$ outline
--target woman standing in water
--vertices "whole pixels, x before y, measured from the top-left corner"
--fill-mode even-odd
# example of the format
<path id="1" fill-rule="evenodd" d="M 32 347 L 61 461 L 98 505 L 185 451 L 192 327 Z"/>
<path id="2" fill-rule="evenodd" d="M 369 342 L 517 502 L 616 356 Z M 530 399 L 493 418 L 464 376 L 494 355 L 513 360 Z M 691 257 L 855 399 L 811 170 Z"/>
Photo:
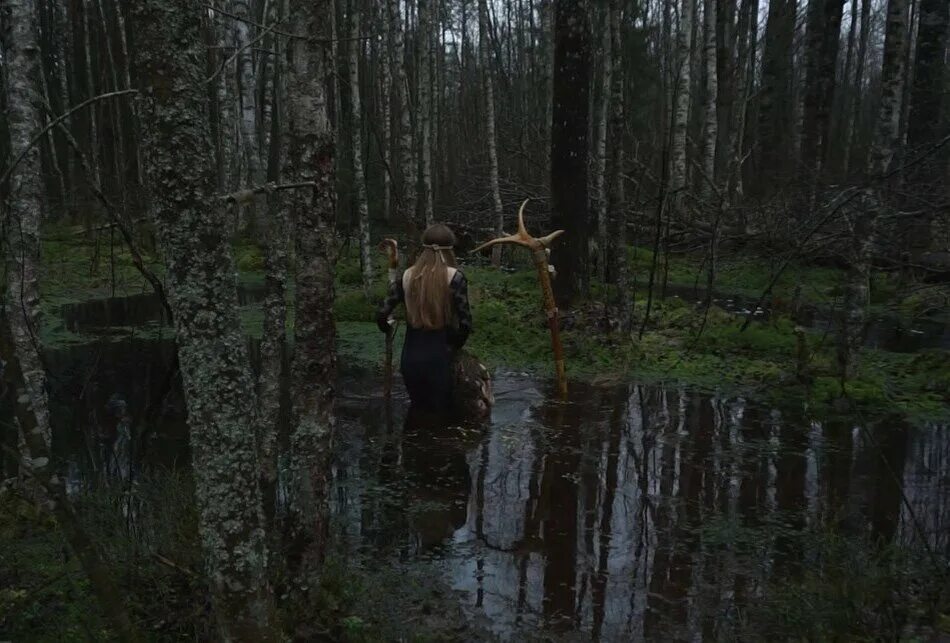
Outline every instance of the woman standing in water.
<path id="1" fill-rule="evenodd" d="M 400 302 L 406 305 L 407 329 L 402 353 L 400 369 L 414 409 L 442 413 L 450 411 L 452 406 L 453 362 L 472 330 L 472 321 L 468 298 L 467 281 L 463 273 L 457 269 L 454 252 L 455 238 L 451 230 L 443 224 L 435 224 L 426 229 L 422 236 L 422 248 L 414 264 L 403 273 L 402 277 L 390 285 L 389 293 L 378 312 L 377 322 L 381 331 L 390 333 L 392 312 Z"/>

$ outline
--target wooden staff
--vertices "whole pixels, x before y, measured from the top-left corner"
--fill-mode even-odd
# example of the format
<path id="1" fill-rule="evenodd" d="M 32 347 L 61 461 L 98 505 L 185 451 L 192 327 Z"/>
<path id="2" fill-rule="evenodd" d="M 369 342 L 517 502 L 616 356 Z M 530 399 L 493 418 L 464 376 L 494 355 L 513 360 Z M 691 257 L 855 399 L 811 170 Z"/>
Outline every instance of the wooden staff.
<path id="1" fill-rule="evenodd" d="M 518 214 L 518 233 L 492 240 L 476 248 L 473 253 L 498 244 L 511 244 L 525 247 L 530 251 L 537 271 L 542 294 L 543 305 L 550 331 L 559 393 L 562 397 L 567 395 L 567 384 L 562 344 L 559 333 L 558 312 L 551 284 L 551 275 L 555 272 L 548 261 L 549 248 L 554 240 L 563 234 L 564 230 L 558 230 L 544 237 L 535 238 L 527 232 L 523 219 L 524 209 L 529 200 L 525 200 L 520 207 Z"/>
<path id="2" fill-rule="evenodd" d="M 386 335 L 384 377 L 384 395 L 389 398 L 392 390 L 394 342 L 397 324 L 391 316 L 389 322 L 389 329 Z M 398 244 L 396 240 L 388 238 L 380 242 L 378 248 L 387 255 L 388 275 L 388 281 L 390 285 L 395 284 L 399 277 L 398 273 L 399 259 Z"/>

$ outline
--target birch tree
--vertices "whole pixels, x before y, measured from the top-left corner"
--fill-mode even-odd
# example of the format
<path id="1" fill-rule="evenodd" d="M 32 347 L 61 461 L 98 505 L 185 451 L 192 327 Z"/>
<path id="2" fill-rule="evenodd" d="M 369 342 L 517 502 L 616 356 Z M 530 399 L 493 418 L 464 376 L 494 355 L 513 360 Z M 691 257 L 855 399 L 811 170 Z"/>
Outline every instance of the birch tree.
<path id="1" fill-rule="evenodd" d="M 255 443 L 255 402 L 246 345 L 238 315 L 237 291 L 224 209 L 215 195 L 216 181 L 208 123 L 205 75 L 199 63 L 205 55 L 200 24 L 202 5 L 198 0 L 138 0 L 132 5 L 141 91 L 142 138 L 151 200 L 151 213 L 163 251 L 189 421 L 199 527 L 219 633 L 223 640 L 274 640 L 273 599 L 265 573 L 267 565 L 257 451 Z"/>
<path id="2" fill-rule="evenodd" d="M 687 174 L 687 132 L 689 121 L 689 111 L 691 100 L 691 49 L 694 13 L 694 0 L 681 0 L 679 8 L 679 26 L 676 37 L 677 53 L 674 82 L 674 102 L 672 122 L 670 184 L 679 213 L 682 214 L 683 200 L 683 192 L 686 188 Z"/>
<path id="3" fill-rule="evenodd" d="M 370 222 L 366 182 L 363 159 L 362 126 L 363 122 L 359 68 L 359 54 L 361 46 L 360 33 L 360 12 L 358 8 L 358 1 L 354 0 L 351 4 L 348 17 L 349 23 L 349 46 L 348 75 L 350 90 L 350 99 L 351 117 L 350 136 L 353 164 L 353 183 L 357 206 L 361 276 L 364 294 L 369 297 L 373 279 L 373 263 L 371 257 Z"/>
<path id="4" fill-rule="evenodd" d="M 888 0 L 885 37 L 881 75 L 881 99 L 866 173 L 874 184 L 863 191 L 860 207 L 854 214 L 851 264 L 848 273 L 839 320 L 837 355 L 841 387 L 853 374 L 856 367 L 856 354 L 863 340 L 869 294 L 871 271 L 871 257 L 874 245 L 877 222 L 884 206 L 880 183 L 896 154 L 900 131 L 900 119 L 906 63 L 904 44 L 907 37 L 908 0 Z"/>
<path id="5" fill-rule="evenodd" d="M 485 106 L 485 134 L 489 160 L 489 179 L 495 225 L 495 232 L 497 236 L 503 236 L 504 216 L 499 184 L 498 156 L 495 129 L 495 112 L 494 83 L 490 61 L 490 46 L 489 37 L 490 27 L 487 0 L 479 0 L 478 8 L 479 12 L 479 61 L 482 68 L 482 79 L 483 95 Z M 492 250 L 492 264 L 497 267 L 501 265 L 501 245 L 497 245 Z"/>
<path id="6" fill-rule="evenodd" d="M 263 167 L 260 156 L 258 120 L 257 79 L 253 56 L 250 22 L 252 18 L 252 14 L 249 0 L 230 0 L 229 10 L 235 17 L 231 20 L 232 30 L 231 39 L 237 83 L 238 95 L 241 148 L 245 170 L 245 179 L 250 186 L 258 186 L 264 182 Z"/>
<path id="7" fill-rule="evenodd" d="M 713 192 L 712 182 L 716 180 L 715 166 L 718 131 L 717 103 L 718 99 L 717 54 L 716 32 L 717 20 L 717 0 L 704 0 L 704 32 L 705 96 L 705 105 L 702 137 L 703 141 L 703 153 L 701 165 L 704 175 L 700 192 L 705 198 L 709 198 Z"/>
<path id="8" fill-rule="evenodd" d="M 425 226 L 430 225 L 434 222 L 432 180 L 432 130 L 431 116 L 432 112 L 431 81 L 431 34 L 432 0 L 418 0 L 418 31 L 417 35 L 419 52 L 417 69 L 418 103 L 416 113 L 419 130 L 422 197 L 422 203 Z"/>
<path id="9" fill-rule="evenodd" d="M 611 65 L 616 71 L 611 75 L 610 98 L 610 166 L 609 197 L 610 227 L 608 256 L 612 263 L 611 270 L 616 286 L 618 310 L 618 325 L 620 332 L 626 334 L 631 331 L 633 320 L 633 295 L 627 255 L 627 224 L 623 185 L 624 177 L 624 126 L 625 122 L 624 99 L 624 77 L 622 64 L 623 52 L 621 25 L 623 0 L 610 0 L 608 30 L 610 37 Z"/>
<path id="10" fill-rule="evenodd" d="M 593 140 L 592 202 L 597 226 L 597 240 L 600 246 L 597 258 L 599 271 L 604 281 L 613 280 L 614 276 L 608 271 L 610 241 L 608 235 L 607 137 L 608 125 L 612 93 L 611 75 L 613 64 L 611 48 L 612 29 L 611 25 L 612 15 L 610 7 L 606 5 L 601 12 L 601 48 L 602 52 L 599 76 L 596 81 L 592 134 Z M 622 74 L 622 68 L 617 72 Z"/>
<path id="11" fill-rule="evenodd" d="M 382 33 L 382 48 L 379 56 L 381 81 L 380 86 L 381 93 L 380 100 L 381 104 L 382 138 L 384 170 L 383 175 L 383 216 L 388 222 L 392 217 L 392 177 L 394 160 L 392 138 L 392 113 L 391 109 L 393 92 L 392 55 L 393 51 L 392 38 L 392 29 L 388 19 L 388 6 L 387 0 L 379 0 L 377 11 L 380 32 Z"/>
<path id="12" fill-rule="evenodd" d="M 388 9 L 390 40 L 392 47 L 391 56 L 395 72 L 394 77 L 396 88 L 398 119 L 400 126 L 399 151 L 399 165 L 401 169 L 401 203 L 403 210 L 403 218 L 407 221 L 415 221 L 418 207 L 417 202 L 418 165 L 413 146 L 413 133 L 410 110 L 411 99 L 406 67 L 403 23 L 400 7 L 400 0 L 386 0 Z"/>
<path id="13" fill-rule="evenodd" d="M 324 17 L 332 10 L 332 0 L 288 0 L 288 19 L 312 38 L 293 38 L 286 41 L 287 102 L 283 136 L 286 154 L 283 170 L 284 181 L 314 183 L 310 189 L 293 191 L 289 201 L 294 231 L 296 260 L 295 345 L 292 368 L 292 419 L 288 492 L 288 530 L 291 538 L 290 563 L 295 586 L 305 596 L 316 587 L 315 581 L 325 552 L 329 514 L 329 468 L 334 426 L 333 407 L 336 366 L 335 330 L 333 316 L 335 247 L 333 186 L 335 150 L 326 89 L 329 75 L 334 68 L 327 45 L 329 26 Z"/>
<path id="14" fill-rule="evenodd" d="M 10 180 L 3 224 L 7 249 L 6 282 L 6 316 L 38 426 L 47 445 L 51 443 L 46 377 L 41 358 L 39 273 L 40 269 L 40 227 L 43 205 L 43 190 L 39 147 L 31 143 L 39 128 L 38 106 L 44 103 L 36 84 L 41 77 L 40 68 L 41 62 L 35 23 L 35 6 L 33 0 L 8 0 L 3 17 L 4 78 L 6 93 L 6 117 L 10 140 L 11 163 L 19 162 L 10 170 Z"/>

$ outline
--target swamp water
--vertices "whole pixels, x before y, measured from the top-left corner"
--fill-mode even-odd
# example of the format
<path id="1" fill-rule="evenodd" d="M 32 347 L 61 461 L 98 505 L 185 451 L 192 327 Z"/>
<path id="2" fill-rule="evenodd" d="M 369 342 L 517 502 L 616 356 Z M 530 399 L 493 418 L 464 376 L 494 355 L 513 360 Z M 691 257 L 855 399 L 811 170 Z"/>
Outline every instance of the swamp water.
<path id="1" fill-rule="evenodd" d="M 738 630 L 749 614 L 787 580 L 800 579 L 828 557 L 822 534 L 832 532 L 929 554 L 927 573 L 946 573 L 950 554 L 950 433 L 945 425 L 910 426 L 897 419 L 830 421 L 671 386 L 641 385 L 634 381 L 597 384 L 572 382 L 568 401 L 558 401 L 552 383 L 515 373 L 495 373 L 496 407 L 485 426 L 415 429 L 406 422 L 406 400 L 400 388 L 390 407 L 382 399 L 382 377 L 374 372 L 346 369 L 340 376 L 333 507 L 342 547 L 369 559 L 394 560 L 424 570 L 433 583 L 452 589 L 471 622 L 499 637 L 518 639 L 541 628 L 552 637 L 613 640 L 716 638 Z M 178 380 L 172 376 L 173 342 L 130 334 L 122 338 L 103 330 L 104 340 L 55 348 L 48 352 L 55 450 L 67 468 L 72 487 L 98 483 L 104 475 L 96 436 L 113 424 L 110 401 L 123 401 L 133 439 L 128 452 L 137 469 L 153 472 L 190 466 L 185 408 Z M 870 560 L 870 553 L 858 551 L 851 563 Z"/>

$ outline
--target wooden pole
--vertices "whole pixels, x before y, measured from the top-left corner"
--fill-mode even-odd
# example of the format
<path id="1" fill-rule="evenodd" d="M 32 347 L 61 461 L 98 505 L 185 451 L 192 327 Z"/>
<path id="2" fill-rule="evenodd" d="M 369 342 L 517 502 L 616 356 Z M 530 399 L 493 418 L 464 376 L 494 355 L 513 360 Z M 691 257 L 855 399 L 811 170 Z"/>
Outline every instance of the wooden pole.
<path id="1" fill-rule="evenodd" d="M 474 249 L 473 253 L 498 244 L 508 244 L 519 245 L 531 251 L 533 261 L 537 270 L 542 294 L 542 301 L 550 332 L 559 394 L 562 398 L 567 396 L 567 383 L 563 347 L 560 339 L 558 310 L 551 285 L 551 276 L 554 271 L 548 261 L 548 251 L 553 241 L 563 234 L 563 230 L 558 230 L 544 237 L 536 238 L 530 235 L 526 230 L 523 219 L 524 209 L 529 200 L 525 200 L 520 207 L 518 215 L 518 233 L 492 240 Z"/>

